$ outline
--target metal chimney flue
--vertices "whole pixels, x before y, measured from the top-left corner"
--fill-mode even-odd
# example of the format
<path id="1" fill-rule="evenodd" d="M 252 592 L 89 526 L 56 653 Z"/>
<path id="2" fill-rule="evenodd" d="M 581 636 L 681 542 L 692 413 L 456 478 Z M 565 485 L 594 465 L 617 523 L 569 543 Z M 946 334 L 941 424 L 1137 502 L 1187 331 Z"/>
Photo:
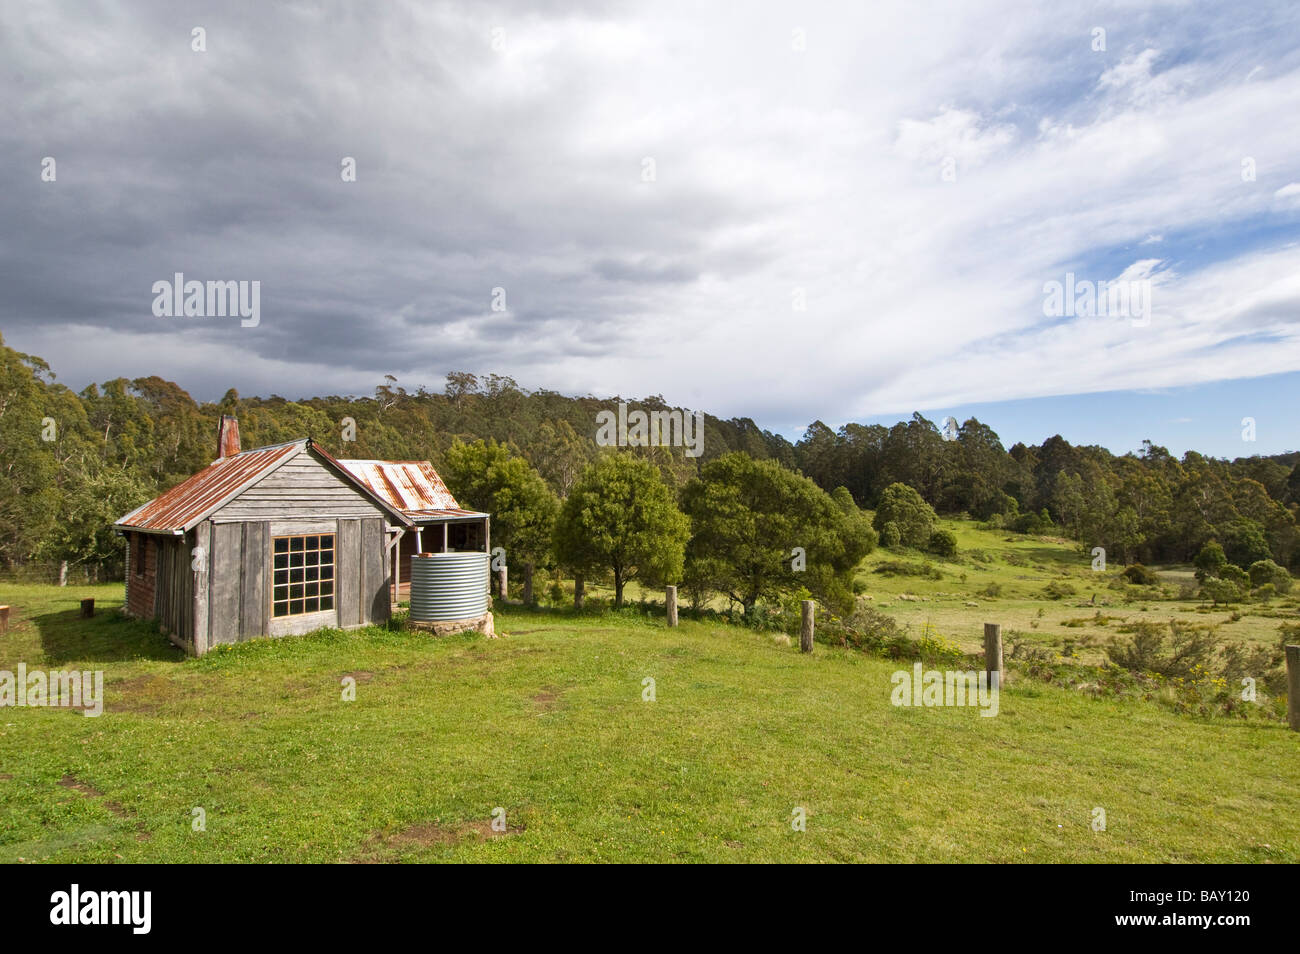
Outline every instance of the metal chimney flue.
<path id="1" fill-rule="evenodd" d="M 234 416 L 222 415 L 220 420 L 218 436 L 218 460 L 241 453 L 238 421 Z"/>

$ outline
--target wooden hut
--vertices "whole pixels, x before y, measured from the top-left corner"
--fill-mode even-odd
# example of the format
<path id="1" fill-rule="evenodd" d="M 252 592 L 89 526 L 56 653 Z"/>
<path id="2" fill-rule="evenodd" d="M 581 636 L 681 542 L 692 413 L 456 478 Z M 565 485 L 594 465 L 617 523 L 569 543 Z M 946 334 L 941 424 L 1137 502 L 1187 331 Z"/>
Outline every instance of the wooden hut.
<path id="1" fill-rule="evenodd" d="M 127 540 L 126 611 L 135 617 L 157 619 L 170 640 L 198 655 L 222 643 L 305 632 L 324 627 L 352 628 L 389 619 L 392 549 L 414 522 L 308 438 L 240 453 L 237 426 L 232 418 L 223 418 L 218 443 L 221 456 L 207 468 L 115 522 Z"/>

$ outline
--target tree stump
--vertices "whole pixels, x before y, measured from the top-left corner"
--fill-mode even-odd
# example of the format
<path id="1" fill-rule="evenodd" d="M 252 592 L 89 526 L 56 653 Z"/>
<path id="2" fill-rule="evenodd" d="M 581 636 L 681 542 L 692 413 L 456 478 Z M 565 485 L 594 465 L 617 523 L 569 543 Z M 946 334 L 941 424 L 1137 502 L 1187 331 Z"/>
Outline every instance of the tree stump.
<path id="1" fill-rule="evenodd" d="M 87 598 L 80 601 L 80 614 L 81 618 L 90 618 L 94 616 L 95 609 L 94 604 L 95 602 L 93 598 Z"/>

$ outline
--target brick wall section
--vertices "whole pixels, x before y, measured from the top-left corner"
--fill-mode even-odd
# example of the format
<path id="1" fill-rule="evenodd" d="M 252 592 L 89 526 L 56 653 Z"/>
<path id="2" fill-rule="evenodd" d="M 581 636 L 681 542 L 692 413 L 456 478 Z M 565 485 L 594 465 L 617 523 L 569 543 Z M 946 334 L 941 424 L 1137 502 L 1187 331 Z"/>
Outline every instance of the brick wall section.
<path id="1" fill-rule="evenodd" d="M 139 618 L 152 618 L 154 614 L 154 606 L 158 548 L 157 543 L 146 534 L 132 533 L 129 538 L 130 553 L 128 558 L 126 608 L 129 615 Z M 140 541 L 144 542 L 144 575 L 137 575 L 137 561 L 140 551 Z"/>

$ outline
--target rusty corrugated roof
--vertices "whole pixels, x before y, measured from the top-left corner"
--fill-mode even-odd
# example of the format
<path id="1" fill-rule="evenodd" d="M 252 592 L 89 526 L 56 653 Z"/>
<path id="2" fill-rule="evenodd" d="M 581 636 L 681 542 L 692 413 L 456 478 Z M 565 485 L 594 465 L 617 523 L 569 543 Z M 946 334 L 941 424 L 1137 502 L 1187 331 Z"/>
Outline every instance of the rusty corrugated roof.
<path id="1" fill-rule="evenodd" d="M 118 520 L 114 526 L 159 532 L 183 532 L 198 524 L 210 513 L 237 495 L 254 482 L 303 450 L 309 442 L 304 440 L 252 450 L 217 460 L 201 471 Z"/>
<path id="2" fill-rule="evenodd" d="M 462 519 L 484 517 L 485 513 L 457 508 L 433 509 L 406 511 L 406 515 L 414 520 Z"/>
<path id="3" fill-rule="evenodd" d="M 413 519 L 452 519 L 485 516 L 477 512 L 461 509 L 429 461 L 344 460 L 338 461 L 374 493 Z"/>
<path id="4" fill-rule="evenodd" d="M 217 460 L 203 470 L 117 521 L 115 527 L 166 533 L 179 533 L 187 531 L 293 457 L 305 450 L 318 454 L 341 477 L 354 485 L 402 523 L 411 523 L 400 508 L 309 439 L 252 450 Z"/>

